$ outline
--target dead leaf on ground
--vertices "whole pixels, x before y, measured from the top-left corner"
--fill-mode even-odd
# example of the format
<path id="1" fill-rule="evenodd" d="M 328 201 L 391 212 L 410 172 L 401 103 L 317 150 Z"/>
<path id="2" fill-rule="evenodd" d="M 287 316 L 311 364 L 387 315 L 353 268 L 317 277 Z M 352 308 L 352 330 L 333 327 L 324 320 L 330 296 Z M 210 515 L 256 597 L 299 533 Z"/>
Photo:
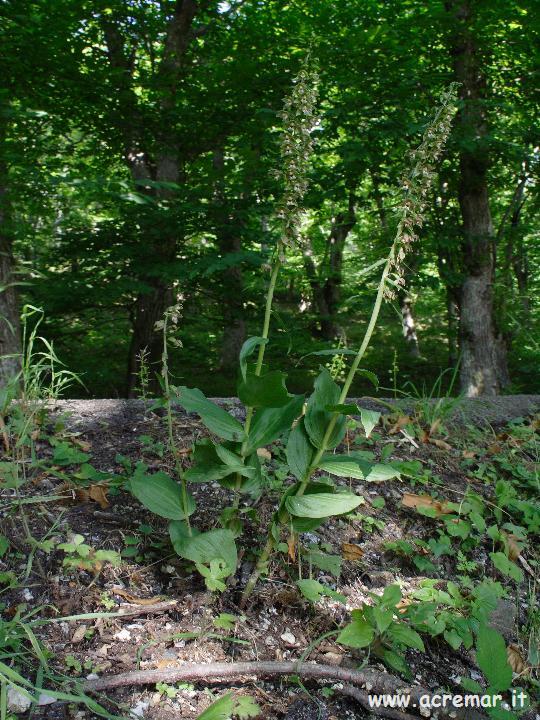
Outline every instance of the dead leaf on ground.
<path id="1" fill-rule="evenodd" d="M 473 451 L 468 450 L 464 450 L 462 454 L 462 457 L 465 459 L 473 459 L 476 457 L 476 453 Z"/>
<path id="2" fill-rule="evenodd" d="M 109 503 L 107 497 L 107 486 L 101 485 L 91 485 L 88 489 L 88 495 L 90 499 L 96 502 L 100 505 L 101 509 L 105 509 L 109 507 Z"/>
<path id="3" fill-rule="evenodd" d="M 452 450 L 452 446 L 444 440 L 436 438 L 432 438 L 430 437 L 428 441 L 430 444 L 434 445 L 440 449 L 447 451 L 448 451 Z"/>
<path id="4" fill-rule="evenodd" d="M 390 435 L 396 434 L 400 432 L 404 427 L 412 422 L 410 416 L 400 415 L 390 429 L 388 433 Z"/>
<path id="5" fill-rule="evenodd" d="M 121 597 L 125 599 L 128 603 L 133 604 L 145 606 L 146 605 L 153 605 L 164 600 L 162 596 L 154 596 L 150 598 L 140 598 L 133 595 L 126 590 L 122 588 L 113 587 L 111 591 L 112 593 Z"/>
<path id="6" fill-rule="evenodd" d="M 519 543 L 519 539 L 515 535 L 503 532 L 502 530 L 502 535 L 504 536 L 508 557 L 510 560 L 514 561 L 518 559 L 521 553 L 523 546 Z"/>
<path id="7" fill-rule="evenodd" d="M 262 447 L 263 448 L 258 448 L 256 452 L 258 456 L 258 457 L 270 460 L 272 459 L 272 455 L 266 448 Z"/>
<path id="8" fill-rule="evenodd" d="M 179 665 L 179 661 L 177 659 L 169 658 L 165 658 L 158 660 L 155 664 L 156 669 L 162 669 L 173 666 Z"/>
<path id="9" fill-rule="evenodd" d="M 358 561 L 363 557 L 364 553 L 360 547 L 354 543 L 348 543 L 346 542 L 342 544 L 341 548 L 342 552 L 342 556 L 345 560 L 352 561 Z"/>
<path id="10" fill-rule="evenodd" d="M 287 543 L 288 549 L 288 554 L 290 558 L 294 561 L 296 558 L 296 538 L 295 534 L 291 532 L 288 539 Z"/>
<path id="11" fill-rule="evenodd" d="M 402 497 L 402 506 L 412 508 L 419 510 L 420 508 L 427 509 L 433 509 L 437 516 L 444 514 L 451 514 L 453 511 L 449 509 L 446 503 L 436 500 L 430 496 L 426 495 L 418 495 L 410 493 L 404 493 Z"/>
<path id="12" fill-rule="evenodd" d="M 75 631 L 72 636 L 71 641 L 72 644 L 76 644 L 82 642 L 82 640 L 84 640 L 87 629 L 87 625 L 80 625 Z"/>
<path id="13" fill-rule="evenodd" d="M 399 612 L 404 613 L 408 607 L 412 604 L 412 600 L 410 598 L 406 597 L 400 600 L 396 606 L 396 608 Z"/>
<path id="14" fill-rule="evenodd" d="M 519 648 L 514 644 L 510 644 L 507 648 L 507 657 L 508 663 L 512 669 L 513 673 L 521 674 L 527 671 L 527 665 L 521 653 Z"/>
<path id="15" fill-rule="evenodd" d="M 92 446 L 89 442 L 76 438 L 72 438 L 72 440 L 73 444 L 77 445 L 80 449 L 86 452 L 90 450 Z"/>

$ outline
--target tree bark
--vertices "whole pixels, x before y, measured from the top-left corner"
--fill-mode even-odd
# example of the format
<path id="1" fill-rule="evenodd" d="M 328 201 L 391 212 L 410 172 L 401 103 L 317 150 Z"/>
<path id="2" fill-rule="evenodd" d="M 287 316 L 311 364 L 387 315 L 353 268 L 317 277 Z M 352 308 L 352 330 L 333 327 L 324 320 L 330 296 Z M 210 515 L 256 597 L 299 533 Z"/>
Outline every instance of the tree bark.
<path id="1" fill-rule="evenodd" d="M 144 132 L 144 123 L 140 113 L 138 99 L 132 85 L 133 57 L 127 54 L 124 38 L 117 21 L 109 16 L 104 16 L 102 24 L 110 65 L 116 72 L 119 106 L 118 122 L 124 143 L 124 158 L 134 181 L 148 180 L 176 184 L 180 183 L 182 153 L 174 129 L 173 117 L 178 84 L 185 65 L 185 55 L 195 35 L 192 25 L 201 5 L 194 0 L 176 0 L 166 31 L 163 57 L 156 71 L 154 80 L 161 97 L 155 127 L 159 128 L 151 139 L 147 137 L 148 129 Z M 148 362 L 156 371 L 161 361 L 161 339 L 155 328 L 156 322 L 161 319 L 167 307 L 174 302 L 170 281 L 164 275 L 164 269 L 175 260 L 178 240 L 176 228 L 165 222 L 160 233 L 150 232 L 142 259 L 146 269 L 139 278 L 146 288 L 137 294 L 133 310 L 133 329 L 128 358 L 127 397 L 132 397 L 135 393 L 141 353 L 146 350 Z M 170 187 L 143 187 L 137 189 L 159 199 L 162 207 L 171 207 L 176 191 Z"/>
<path id="2" fill-rule="evenodd" d="M 500 301 L 500 307 L 502 318 L 506 317 L 508 306 L 508 302 L 512 297 L 512 270 L 517 284 L 519 300 L 522 306 L 522 314 L 527 324 L 530 317 L 529 276 L 530 268 L 527 250 L 523 241 L 523 237 L 519 230 L 522 209 L 525 201 L 525 189 L 530 178 L 528 164 L 526 160 L 523 164 L 523 171 L 520 176 L 511 200 L 502 218 L 497 234 L 497 246 L 499 247 L 506 231 L 507 236 L 504 252 L 502 275 L 503 285 L 503 292 Z M 506 230 L 508 220 L 510 220 L 510 227 Z"/>
<path id="3" fill-rule="evenodd" d="M 463 105 L 458 117 L 462 138 L 460 153 L 460 172 L 458 196 L 462 220 L 462 263 L 463 277 L 460 289 L 460 326 L 459 331 L 461 355 L 460 377 L 462 390 L 467 396 L 496 395 L 508 380 L 505 343 L 496 326 L 493 308 L 493 286 L 495 262 L 493 226 L 489 202 L 487 174 L 489 163 L 486 139 L 487 123 L 484 103 L 485 95 L 485 83 L 477 53 L 473 31 L 473 0 L 450 0 L 445 4 L 452 16 L 454 29 L 451 46 L 455 79 L 460 83 L 460 93 Z"/>
<path id="4" fill-rule="evenodd" d="M 220 292 L 224 327 L 223 331 L 220 355 L 220 368 L 229 373 L 236 369 L 241 348 L 246 338 L 246 326 L 244 314 L 243 289 L 243 277 L 241 268 L 238 263 L 229 267 L 221 273 L 221 285 Z M 214 191 L 214 216 L 216 237 L 219 249 L 223 257 L 231 254 L 240 252 L 242 248 L 241 227 L 240 219 L 231 211 L 231 205 L 225 196 L 224 179 L 224 154 L 221 148 L 214 151 L 213 158 L 213 165 L 217 175 Z"/>
<path id="5" fill-rule="evenodd" d="M 14 263 L 12 248 L 11 208 L 8 191 L 8 169 L 4 153 L 7 131 L 6 125 L 0 117 L 0 389 L 17 375 L 20 369 L 21 347 L 21 340 L 19 306 L 13 269 Z"/>

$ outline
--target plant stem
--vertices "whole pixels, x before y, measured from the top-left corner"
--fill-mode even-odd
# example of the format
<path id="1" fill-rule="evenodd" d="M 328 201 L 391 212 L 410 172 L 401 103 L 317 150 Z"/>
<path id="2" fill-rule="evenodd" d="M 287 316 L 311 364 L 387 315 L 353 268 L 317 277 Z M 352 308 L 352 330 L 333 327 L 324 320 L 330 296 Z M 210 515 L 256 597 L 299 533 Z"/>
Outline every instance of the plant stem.
<path id="1" fill-rule="evenodd" d="M 376 297 L 372 312 L 363 340 L 350 368 L 337 404 L 343 404 L 346 400 L 349 391 L 360 363 L 366 351 L 374 331 L 382 305 L 387 280 L 394 256 L 396 245 L 401 232 L 401 224 L 399 225 L 396 237 L 386 261 L 379 283 Z M 298 496 L 303 495 L 326 450 L 340 413 L 333 413 L 325 432 L 321 446 L 318 450 L 304 477 L 296 494 Z M 273 535 L 269 533 L 265 546 L 243 592 L 241 600 L 241 608 L 245 605 L 268 561 L 274 549 L 274 540 Z"/>
<path id="2" fill-rule="evenodd" d="M 272 267 L 269 285 L 266 293 L 265 310 L 262 332 L 261 337 L 266 340 L 268 339 L 273 299 L 277 282 L 278 275 L 282 264 L 281 257 L 283 250 L 283 244 L 279 240 L 275 252 L 275 259 Z M 267 343 L 260 343 L 255 370 L 255 376 L 260 376 L 263 364 L 266 346 Z M 234 490 L 235 494 L 235 499 L 233 505 L 234 509 L 238 509 L 240 501 L 240 490 L 242 482 L 242 476 L 237 472 L 235 486 Z M 244 425 L 244 432 L 246 436 L 248 435 L 253 417 L 254 411 L 254 407 L 247 407 L 246 412 L 246 417 Z M 247 439 L 243 444 L 241 451 L 242 457 L 245 457 L 245 450 L 247 446 Z"/>
<path id="3" fill-rule="evenodd" d="M 188 496 L 187 485 L 182 468 L 179 461 L 175 446 L 173 430 L 173 422 L 172 409 L 170 395 L 170 388 L 168 366 L 168 357 L 167 334 L 168 318 L 166 313 L 163 328 L 163 344 L 162 361 L 166 403 L 167 411 L 167 421 L 169 448 L 174 458 L 176 473 L 181 483 L 182 507 L 186 524 L 188 535 L 192 537 L 192 531 L 188 511 Z"/>
<path id="4" fill-rule="evenodd" d="M 380 280 L 374 305 L 370 319 L 361 345 L 352 363 L 350 368 L 339 398 L 338 404 L 344 404 L 360 363 L 366 351 L 374 331 L 382 305 L 385 287 L 393 257 L 395 244 L 388 257 Z M 312 476 L 316 469 L 322 457 L 327 450 L 329 442 L 339 416 L 339 413 L 334 412 L 328 424 L 321 446 L 318 450 L 300 485 L 297 495 L 303 495 Z"/>

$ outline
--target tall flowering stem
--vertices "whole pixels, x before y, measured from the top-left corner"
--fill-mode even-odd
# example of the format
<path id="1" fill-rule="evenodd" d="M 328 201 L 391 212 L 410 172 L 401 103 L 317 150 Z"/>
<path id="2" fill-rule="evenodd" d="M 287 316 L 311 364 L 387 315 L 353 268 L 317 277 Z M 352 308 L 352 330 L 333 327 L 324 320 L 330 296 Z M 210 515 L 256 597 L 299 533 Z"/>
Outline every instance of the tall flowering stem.
<path id="1" fill-rule="evenodd" d="M 402 182 L 403 199 L 399 207 L 397 230 L 381 275 L 371 316 L 362 342 L 349 370 L 341 392 L 338 404 L 344 404 L 356 373 L 374 332 L 383 302 L 394 297 L 396 288 L 404 285 L 403 272 L 403 262 L 413 243 L 417 238 L 417 231 L 422 225 L 430 189 L 436 172 L 436 167 L 449 135 L 452 121 L 457 108 L 457 84 L 453 84 L 441 95 L 439 107 L 424 133 L 422 143 L 412 154 L 413 168 Z M 304 494 L 323 456 L 328 448 L 339 414 L 333 413 L 327 427 L 320 447 L 317 451 L 295 495 L 300 496 Z M 273 535 L 269 533 L 265 546 L 242 595 L 242 606 L 251 595 L 261 573 L 265 571 L 275 543 Z"/>
<path id="2" fill-rule="evenodd" d="M 283 192 L 277 208 L 277 215 L 282 225 L 282 233 L 277 243 L 270 267 L 270 278 L 265 301 L 265 311 L 261 336 L 264 340 L 268 340 L 273 300 L 279 272 L 285 260 L 285 251 L 287 247 L 294 247 L 299 241 L 303 199 L 308 186 L 309 161 L 313 151 L 313 142 L 312 131 L 317 122 L 316 106 L 318 77 L 311 67 L 308 55 L 294 80 L 291 92 L 285 100 L 280 116 L 283 123 L 283 131 L 280 148 L 281 167 L 276 174 L 283 188 Z M 260 376 L 263 366 L 266 343 L 260 343 L 255 368 L 255 375 Z M 249 433 L 255 408 L 248 407 L 244 426 L 245 434 Z M 239 504 L 239 492 L 243 478 L 237 475 L 235 507 Z"/>

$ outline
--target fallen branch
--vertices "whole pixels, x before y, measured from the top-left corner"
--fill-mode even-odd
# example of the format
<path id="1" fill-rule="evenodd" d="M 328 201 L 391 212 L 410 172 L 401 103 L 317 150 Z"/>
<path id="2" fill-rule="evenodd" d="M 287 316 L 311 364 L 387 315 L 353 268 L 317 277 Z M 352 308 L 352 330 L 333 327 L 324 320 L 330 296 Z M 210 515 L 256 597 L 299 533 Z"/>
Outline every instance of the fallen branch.
<path id="1" fill-rule="evenodd" d="M 369 694 L 365 691 L 359 689 L 352 685 L 344 685 L 338 689 L 338 692 L 352 698 L 372 714 L 376 714 L 389 719 L 390 720 L 417 720 L 417 717 L 401 711 L 388 708 L 374 708 L 370 705 L 369 698 Z"/>
<path id="2" fill-rule="evenodd" d="M 125 606 L 120 606 L 118 613 L 118 617 L 136 617 L 145 614 L 161 613 L 175 608 L 178 604 L 178 600 L 169 600 L 167 601 L 160 602 L 150 605 Z M 116 593 L 118 591 L 112 591 Z"/>
<path id="3" fill-rule="evenodd" d="M 368 699 L 368 694 L 405 695 L 410 696 L 410 707 L 419 709 L 421 696 L 433 696 L 434 692 L 418 686 L 410 686 L 395 676 L 369 668 L 358 670 L 314 663 L 262 661 L 256 662 L 187 664 L 156 670 L 145 670 L 129 672 L 86 681 L 83 687 L 86 692 L 96 692 L 126 686 L 152 684 L 163 682 L 170 684 L 187 681 L 202 680 L 207 683 L 238 679 L 245 676 L 262 677 L 297 675 L 305 679 L 330 680 L 346 683 L 344 693 L 353 697 L 364 706 Z M 470 708 L 461 709 L 450 706 L 445 708 L 438 708 L 435 713 L 440 720 L 485 720 L 485 715 Z M 386 716 L 407 720 L 407 716 L 402 713 Z M 351 692 L 359 687 L 365 687 L 367 692 Z M 371 712 L 378 711 L 374 708 L 369 708 Z"/>

